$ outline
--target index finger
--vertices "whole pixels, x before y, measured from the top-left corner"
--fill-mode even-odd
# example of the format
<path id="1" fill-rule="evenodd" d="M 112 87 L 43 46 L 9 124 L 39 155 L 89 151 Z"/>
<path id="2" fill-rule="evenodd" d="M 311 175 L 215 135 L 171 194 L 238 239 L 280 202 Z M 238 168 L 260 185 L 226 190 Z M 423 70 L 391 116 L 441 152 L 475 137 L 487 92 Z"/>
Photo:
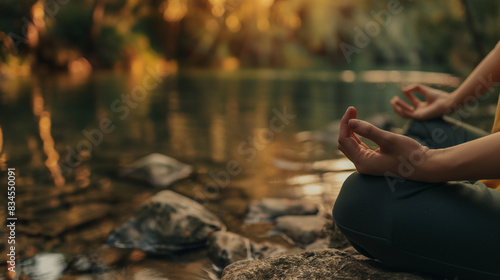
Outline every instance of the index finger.
<path id="1" fill-rule="evenodd" d="M 350 106 L 346 111 L 341 120 L 340 128 L 339 133 L 339 139 L 352 137 L 355 141 L 359 143 L 361 142 L 358 137 L 354 134 L 348 124 L 349 120 L 355 118 L 356 118 L 357 111 L 354 107 Z"/>

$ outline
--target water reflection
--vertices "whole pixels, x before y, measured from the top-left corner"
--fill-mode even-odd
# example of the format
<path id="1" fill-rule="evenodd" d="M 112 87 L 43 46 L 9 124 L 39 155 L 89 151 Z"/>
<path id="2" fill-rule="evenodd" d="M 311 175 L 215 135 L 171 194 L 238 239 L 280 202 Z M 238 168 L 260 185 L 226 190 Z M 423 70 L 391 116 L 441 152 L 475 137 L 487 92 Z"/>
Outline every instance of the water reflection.
<path id="1" fill-rule="evenodd" d="M 0 170 L 4 171 L 5 169 L 6 171 L 6 165 L 5 163 L 6 159 L 6 155 L 3 151 L 3 133 L 1 125 L 0 127 Z"/>
<path id="2" fill-rule="evenodd" d="M 42 111 L 40 114 L 39 127 L 40 138 L 42 139 L 43 145 L 43 149 L 47 157 L 45 164 L 49 170 L 56 186 L 61 187 L 65 185 L 65 180 L 61 173 L 61 169 L 58 163 L 60 158 L 59 153 L 54 149 L 55 144 L 51 134 L 51 124 L 50 113 L 46 111 Z"/>
<path id="3" fill-rule="evenodd" d="M 270 197 L 291 197 L 316 201 L 329 211 L 342 183 L 352 173 L 353 165 L 338 154 L 335 141 L 337 123 L 348 105 L 356 105 L 361 119 L 384 112 L 399 126 L 404 123 L 393 114 L 389 102 L 394 95 L 402 96 L 397 83 L 418 75 L 407 73 L 384 73 L 320 72 L 265 71 L 228 73 L 189 72 L 167 78 L 123 118 L 110 106 L 114 101 L 128 95 L 135 85 L 130 76 L 113 73 L 92 73 L 83 81 L 76 82 L 60 76 L 49 76 L 37 81 L 10 81 L 0 84 L 6 94 L 1 97 L 4 105 L 0 120 L 0 140 L 3 132 L 3 150 L 8 151 L 8 161 L 22 171 L 18 181 L 20 186 L 19 205 L 25 224 L 16 232 L 27 246 L 18 248 L 20 258 L 34 257 L 32 250 L 61 252 L 73 256 L 97 250 L 108 233 L 132 214 L 138 205 L 157 191 L 141 183 L 122 180 L 116 176 L 119 168 L 155 151 L 168 155 L 193 166 L 195 175 L 171 186 L 178 192 L 206 201 L 209 208 L 227 221 L 229 230 L 239 231 L 249 201 Z M 178 279 L 194 268 L 207 278 L 206 269 L 212 264 L 205 258 L 189 258 L 181 266 L 178 259 L 159 260 L 135 251 L 119 264 L 112 264 L 113 269 L 134 268 L 134 273 L 148 269 L 158 271 L 170 279 Z M 80 141 L 90 141 L 82 130 L 93 131 L 108 117 L 116 128 L 111 133 L 103 134 L 102 141 L 88 149 L 78 149 Z M 82 162 L 63 175 L 57 164 L 66 161 L 69 148 L 79 152 Z M 273 109 L 296 116 L 278 131 L 270 131 L 270 120 L 277 115 Z M 212 174 L 224 174 L 231 159 L 241 166 L 241 173 L 216 183 Z M 206 194 L 203 188 L 209 184 L 220 184 L 218 192 Z M 443 76 L 443 80 L 452 84 L 453 80 Z M 7 160 L 5 151 L 1 159 Z M 67 187 L 57 189 L 53 185 Z M 297 134 L 304 131 L 315 133 Z"/>

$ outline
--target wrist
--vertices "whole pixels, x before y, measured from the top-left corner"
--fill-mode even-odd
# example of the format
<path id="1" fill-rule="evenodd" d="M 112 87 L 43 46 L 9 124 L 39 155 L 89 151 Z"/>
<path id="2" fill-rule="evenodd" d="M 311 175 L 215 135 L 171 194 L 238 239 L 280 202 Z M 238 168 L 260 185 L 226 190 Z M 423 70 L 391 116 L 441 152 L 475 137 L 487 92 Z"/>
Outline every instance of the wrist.
<path id="1" fill-rule="evenodd" d="M 445 163 L 446 149 L 428 149 L 424 156 L 424 160 L 420 169 L 421 171 L 420 175 L 422 176 L 421 181 L 430 182 L 434 183 L 435 182 L 439 182 L 446 181 L 446 171 L 445 169 L 447 165 Z"/>
<path id="2" fill-rule="evenodd" d="M 452 113 L 458 110 L 463 107 L 463 104 L 462 95 L 459 90 L 460 89 L 457 89 L 453 91 L 448 95 L 447 104 L 447 109 L 445 115 L 448 114 Z"/>

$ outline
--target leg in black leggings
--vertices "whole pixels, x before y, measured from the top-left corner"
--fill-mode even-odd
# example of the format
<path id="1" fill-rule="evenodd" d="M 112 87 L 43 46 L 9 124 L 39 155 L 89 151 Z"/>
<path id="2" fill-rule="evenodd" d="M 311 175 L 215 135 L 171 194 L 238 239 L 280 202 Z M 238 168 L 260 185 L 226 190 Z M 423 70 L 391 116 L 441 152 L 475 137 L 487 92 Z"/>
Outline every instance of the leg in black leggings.
<path id="1" fill-rule="evenodd" d="M 500 191 L 487 188 L 484 184 L 467 182 L 426 183 L 407 180 L 403 181 L 385 177 L 362 175 L 354 172 L 345 182 L 335 204 L 333 215 L 338 226 L 360 253 L 376 258 L 386 264 L 405 269 L 435 274 L 450 278 L 467 279 L 500 279 Z M 408 135 L 434 148 L 439 148 L 458 144 L 482 136 L 478 132 L 465 127 L 442 120 L 434 120 L 429 122 L 414 122 L 407 131 Z"/>

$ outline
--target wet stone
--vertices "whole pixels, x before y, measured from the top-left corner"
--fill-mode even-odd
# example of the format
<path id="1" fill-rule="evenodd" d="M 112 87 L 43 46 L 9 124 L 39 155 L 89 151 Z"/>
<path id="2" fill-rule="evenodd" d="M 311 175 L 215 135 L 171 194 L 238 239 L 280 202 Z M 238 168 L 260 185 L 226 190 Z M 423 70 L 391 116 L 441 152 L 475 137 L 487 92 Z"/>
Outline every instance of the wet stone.
<path id="1" fill-rule="evenodd" d="M 69 263 L 68 270 L 74 273 L 99 273 L 111 271 L 111 267 L 124 262 L 131 251 L 127 250 L 105 246 L 103 246 L 91 252 L 79 254 L 73 257 Z"/>
<path id="2" fill-rule="evenodd" d="M 94 264 L 89 256 L 81 254 L 74 257 L 74 258 L 70 264 L 71 269 L 76 271 L 77 272 L 82 273 L 87 272 L 91 272 L 94 266 Z"/>
<path id="3" fill-rule="evenodd" d="M 64 255 L 59 253 L 40 253 L 29 259 L 20 260 L 17 265 L 16 270 L 17 271 L 16 276 L 24 277 L 27 276 L 31 279 L 35 279 L 54 280 L 59 279 L 63 272 L 67 266 L 66 260 Z"/>
<path id="4" fill-rule="evenodd" d="M 167 253 L 173 251 L 206 246 L 209 235 L 215 231 L 224 230 L 225 226 L 219 218 L 198 203 L 184 196 L 168 190 L 165 190 L 158 193 L 145 202 L 139 209 L 125 224 L 111 232 L 106 239 L 106 244 L 120 248 L 138 249 L 150 253 Z"/>
<path id="5" fill-rule="evenodd" d="M 292 239 L 293 241 L 303 245 L 311 244 L 319 238 L 324 237 L 324 233 L 325 219 L 318 216 L 311 216 L 283 216 L 276 219 L 275 230 L 282 232 Z"/>
<path id="6" fill-rule="evenodd" d="M 210 238 L 209 254 L 210 258 L 218 267 L 223 268 L 232 263 L 240 260 L 259 259 L 286 251 L 286 248 L 281 246 L 267 243 L 261 244 L 254 242 L 247 238 L 232 232 L 219 232 L 214 233 Z"/>
<path id="7" fill-rule="evenodd" d="M 278 217 L 288 215 L 313 215 L 318 212 L 318 208 L 315 204 L 307 203 L 302 200 L 298 200 L 273 198 L 265 198 L 260 201 L 251 203 L 249 207 L 249 212 L 245 221 L 250 223 L 259 222 L 264 222 L 271 221 Z"/>
<path id="8" fill-rule="evenodd" d="M 325 224 L 325 233 L 327 238 L 329 242 L 329 248 L 343 249 L 349 247 L 350 243 L 343 233 L 340 230 L 335 223 L 331 214 L 329 214 L 325 216 L 326 221 Z"/>
<path id="9" fill-rule="evenodd" d="M 176 159 L 157 153 L 153 153 L 120 169 L 120 174 L 122 177 L 134 179 L 147 182 L 156 187 L 166 187 L 170 185 L 174 182 L 188 177 L 192 174 L 193 170 L 191 166 L 178 161 Z"/>

